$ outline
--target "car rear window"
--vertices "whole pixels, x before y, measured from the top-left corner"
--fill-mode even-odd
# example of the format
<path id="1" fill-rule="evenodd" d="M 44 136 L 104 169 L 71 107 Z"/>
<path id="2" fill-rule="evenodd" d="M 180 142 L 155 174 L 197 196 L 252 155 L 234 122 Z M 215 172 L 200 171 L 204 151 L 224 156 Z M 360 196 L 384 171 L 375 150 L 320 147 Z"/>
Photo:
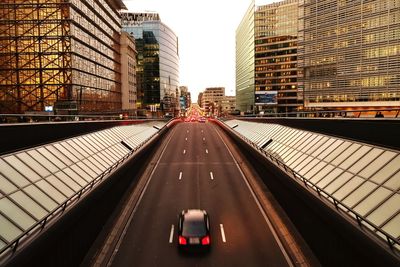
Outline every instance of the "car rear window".
<path id="1" fill-rule="evenodd" d="M 185 236 L 202 236 L 206 235 L 206 228 L 205 224 L 203 220 L 185 220 L 183 224 L 182 235 Z"/>

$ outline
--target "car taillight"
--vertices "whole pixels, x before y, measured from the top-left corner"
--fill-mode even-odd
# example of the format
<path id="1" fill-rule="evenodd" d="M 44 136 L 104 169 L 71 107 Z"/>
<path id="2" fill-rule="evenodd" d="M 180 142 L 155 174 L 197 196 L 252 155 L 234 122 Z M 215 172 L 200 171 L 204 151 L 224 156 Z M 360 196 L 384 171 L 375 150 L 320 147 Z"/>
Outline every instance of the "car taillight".
<path id="1" fill-rule="evenodd" d="M 186 239 L 182 236 L 179 236 L 178 241 L 180 245 L 186 245 L 187 243 Z"/>
<path id="2" fill-rule="evenodd" d="M 202 245 L 209 245 L 210 243 L 210 237 L 208 236 L 204 236 L 206 237 L 203 237 L 201 241 Z"/>

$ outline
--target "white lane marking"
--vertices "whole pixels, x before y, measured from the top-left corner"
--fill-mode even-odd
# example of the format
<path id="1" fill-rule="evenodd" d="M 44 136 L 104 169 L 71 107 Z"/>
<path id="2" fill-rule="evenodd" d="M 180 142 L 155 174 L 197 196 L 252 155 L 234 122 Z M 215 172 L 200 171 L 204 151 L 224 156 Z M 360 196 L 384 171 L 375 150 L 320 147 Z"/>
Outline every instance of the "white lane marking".
<path id="1" fill-rule="evenodd" d="M 183 154 L 186 154 L 186 150 L 183 150 Z"/>
<path id="2" fill-rule="evenodd" d="M 187 130 L 187 133 L 189 133 L 189 130 Z"/>
<path id="3" fill-rule="evenodd" d="M 205 138 L 203 136 L 203 141 L 205 141 Z"/>
<path id="4" fill-rule="evenodd" d="M 188 139 L 186 136 L 185 140 L 187 141 Z"/>
<path id="5" fill-rule="evenodd" d="M 212 181 L 214 178 L 213 174 L 214 173 L 210 172 L 210 177 Z"/>
<path id="6" fill-rule="evenodd" d="M 114 259 L 116 254 L 118 251 L 125 236 L 138 207 L 151 180 L 164 154 L 164 153 L 170 142 L 172 140 L 173 134 L 171 134 L 160 155 L 146 183 L 140 194 L 139 198 L 133 210 L 130 215 L 128 220 L 124 227 L 122 234 L 120 235 L 116 245 L 115 246 L 113 253 L 107 263 L 107 267 L 111 265 Z M 175 132 L 175 128 L 171 131 Z"/>
<path id="7" fill-rule="evenodd" d="M 172 243 L 173 241 L 174 227 L 174 225 L 171 225 L 170 237 L 169 238 L 169 243 Z"/>
<path id="8" fill-rule="evenodd" d="M 220 227 L 222 239 L 223 242 L 226 243 L 226 239 L 223 225 L 224 224 L 220 224 Z"/>
<path id="9" fill-rule="evenodd" d="M 182 172 L 180 172 L 179 176 L 179 180 L 183 179 L 182 178 Z"/>
<path id="10" fill-rule="evenodd" d="M 201 130 L 201 133 L 203 133 L 203 130 Z"/>
<path id="11" fill-rule="evenodd" d="M 207 155 L 209 153 L 207 148 L 206 151 Z"/>
<path id="12" fill-rule="evenodd" d="M 215 129 L 215 130 L 227 149 L 230 155 L 238 169 L 244 181 L 252 195 L 259 209 L 275 239 L 279 247 L 289 266 L 294 267 L 294 265 L 291 260 L 281 241 L 278 236 L 270 220 L 263 209 L 259 201 L 251 187 L 237 161 L 234 157 L 232 153 L 227 145 L 221 136 L 219 132 Z"/>

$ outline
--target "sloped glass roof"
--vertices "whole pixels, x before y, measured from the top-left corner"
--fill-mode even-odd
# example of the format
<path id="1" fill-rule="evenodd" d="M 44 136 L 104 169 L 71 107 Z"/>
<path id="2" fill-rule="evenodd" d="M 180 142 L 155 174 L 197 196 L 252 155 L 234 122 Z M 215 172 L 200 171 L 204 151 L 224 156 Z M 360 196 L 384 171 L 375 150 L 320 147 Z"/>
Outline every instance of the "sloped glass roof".
<path id="1" fill-rule="evenodd" d="M 368 227 L 386 240 L 385 236 L 370 225 L 373 225 L 398 242 L 394 245 L 399 249 L 400 231 L 400 152 L 357 142 L 292 128 L 276 124 L 251 122 L 236 120 L 230 120 L 225 122 L 230 127 L 248 141 L 268 155 L 271 155 L 294 171 L 296 176 L 304 178 L 319 192 L 331 201 L 335 199 L 350 216 L 357 218 L 356 214 L 363 218 L 363 224 Z"/>
<path id="2" fill-rule="evenodd" d="M 27 233 L 39 228 L 40 223 L 59 214 L 58 211 L 78 198 L 78 193 L 86 192 L 93 183 L 104 177 L 108 170 L 124 160 L 138 148 L 159 131 L 167 123 L 163 122 L 150 122 L 146 123 L 126 126 L 120 126 L 60 141 L 13 153 L 0 156 L 0 253 L 6 251 L 8 246 Z"/>

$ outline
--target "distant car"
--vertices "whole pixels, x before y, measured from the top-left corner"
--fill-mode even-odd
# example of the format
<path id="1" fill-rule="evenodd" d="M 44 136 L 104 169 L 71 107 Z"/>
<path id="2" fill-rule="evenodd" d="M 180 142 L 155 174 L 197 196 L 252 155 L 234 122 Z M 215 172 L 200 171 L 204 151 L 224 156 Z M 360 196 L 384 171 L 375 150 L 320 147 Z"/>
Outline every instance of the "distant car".
<path id="1" fill-rule="evenodd" d="M 198 120 L 199 122 L 204 123 L 206 122 L 206 119 L 204 117 L 200 117 Z"/>
<path id="2" fill-rule="evenodd" d="M 187 247 L 200 247 L 209 248 L 211 243 L 210 234 L 210 227 L 209 216 L 205 210 L 195 209 L 189 209 L 187 210 L 183 210 L 179 216 L 178 233 L 178 243 L 180 248 Z"/>

